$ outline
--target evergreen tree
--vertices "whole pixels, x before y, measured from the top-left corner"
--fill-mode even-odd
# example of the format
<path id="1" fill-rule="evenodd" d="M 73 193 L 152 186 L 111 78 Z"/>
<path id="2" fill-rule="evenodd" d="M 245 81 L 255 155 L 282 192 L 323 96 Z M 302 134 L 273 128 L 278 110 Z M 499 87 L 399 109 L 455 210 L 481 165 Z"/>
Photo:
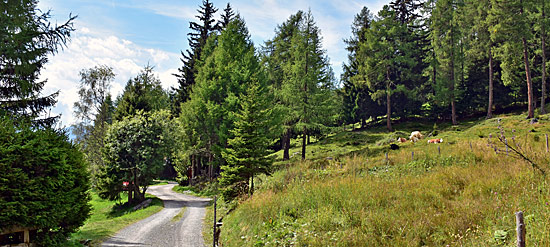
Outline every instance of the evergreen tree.
<path id="1" fill-rule="evenodd" d="M 367 7 L 363 7 L 360 13 L 356 15 L 352 27 L 352 36 L 348 39 L 344 40 L 348 54 L 348 64 L 343 64 L 343 72 L 341 76 L 341 81 L 343 84 L 343 88 L 342 95 L 344 111 L 346 114 L 347 123 L 361 122 L 361 128 L 365 127 L 365 122 L 370 116 L 374 117 L 378 115 L 374 110 L 379 110 L 379 106 L 370 96 L 370 92 L 367 86 L 363 83 L 356 83 L 351 79 L 359 74 L 359 66 L 361 59 L 358 54 L 360 47 L 360 45 L 366 42 L 366 34 L 369 29 L 374 18 Z"/>
<path id="2" fill-rule="evenodd" d="M 302 159 L 305 159 L 308 131 L 323 128 L 323 120 L 328 119 L 332 112 L 331 95 L 334 88 L 334 77 L 327 56 L 322 48 L 320 31 L 314 21 L 311 11 L 305 14 L 297 32 L 292 37 L 289 50 L 290 58 L 284 65 L 283 69 L 284 73 L 284 82 L 282 86 L 283 101 L 287 102 L 285 114 L 289 115 L 293 118 L 298 120 L 293 128 L 300 132 L 302 136 Z"/>
<path id="3" fill-rule="evenodd" d="M 201 53 L 202 49 L 210 35 L 217 29 L 217 25 L 215 24 L 214 15 L 217 11 L 217 10 L 209 0 L 204 0 L 198 11 L 199 15 L 196 16 L 200 22 L 190 22 L 189 28 L 195 32 L 188 33 L 188 40 L 190 48 L 185 53 L 181 52 L 182 57 L 181 59 L 183 66 L 178 69 L 179 74 L 173 74 L 177 77 L 179 86 L 175 91 L 174 109 L 176 113 L 180 113 L 180 104 L 188 100 L 190 96 L 192 86 L 194 85 L 197 71 L 195 64 L 198 61 L 202 58 Z"/>
<path id="4" fill-rule="evenodd" d="M 228 147 L 221 153 L 228 164 L 221 167 L 222 169 L 220 181 L 220 185 L 226 187 L 223 191 L 224 199 L 228 201 L 237 196 L 248 192 L 252 194 L 254 190 L 254 176 L 260 173 L 268 173 L 272 161 L 268 156 L 270 152 L 268 147 L 271 143 L 271 136 L 275 126 L 273 123 L 273 115 L 271 107 L 272 100 L 268 95 L 268 89 L 264 78 L 251 78 L 251 81 L 245 83 L 246 90 L 240 96 L 240 105 L 239 109 L 235 114 L 235 119 L 234 128 L 230 132 L 231 137 L 228 141 Z"/>
<path id="5" fill-rule="evenodd" d="M 371 27 L 366 34 L 366 41 L 361 44 L 360 51 L 363 61 L 359 68 L 360 73 L 353 78 L 357 83 L 365 83 L 371 92 L 371 98 L 376 101 L 385 102 L 386 108 L 386 126 L 389 131 L 394 131 L 391 125 L 392 105 L 392 95 L 396 92 L 408 92 L 400 74 L 411 73 L 406 69 L 414 67 L 415 60 L 411 58 L 409 50 L 413 49 L 411 42 L 401 42 L 403 39 L 398 38 L 408 35 L 407 26 L 401 23 L 397 17 L 396 12 L 392 10 L 386 5 L 378 14 L 378 19 L 370 25 Z"/>
<path id="6" fill-rule="evenodd" d="M 187 138 L 190 145 L 185 146 L 183 152 L 190 155 L 198 155 L 203 157 L 198 160 L 205 160 L 208 165 L 208 174 L 210 178 L 214 177 L 217 168 L 226 163 L 221 154 L 222 150 L 226 148 L 231 129 L 233 129 L 235 120 L 234 113 L 238 111 L 240 104 L 239 97 L 246 87 L 246 83 L 256 78 L 263 78 L 263 71 L 255 54 L 255 50 L 244 22 L 240 17 L 236 17 L 219 36 L 211 36 L 206 44 L 208 56 L 201 61 L 198 70 L 197 83 L 193 88 L 190 100 L 183 105 L 184 109 L 181 119 L 184 131 L 194 136 Z M 191 161 L 195 160 L 194 157 L 190 157 Z"/>
<path id="7" fill-rule="evenodd" d="M 275 36 L 273 39 L 266 42 L 263 52 L 263 61 L 267 70 L 269 82 L 276 96 L 278 104 L 274 105 L 281 110 L 291 102 L 285 101 L 282 89 L 285 79 L 285 75 L 284 68 L 285 64 L 289 62 L 292 57 L 290 51 L 292 37 L 299 31 L 300 25 L 303 21 L 304 12 L 299 11 L 295 14 L 290 16 L 288 20 L 277 27 Z M 292 129 L 297 120 L 293 114 L 283 114 L 283 124 L 284 126 L 281 137 L 281 141 L 283 152 L 283 160 L 288 160 L 289 158 L 290 141 L 292 133 Z"/>
<path id="8" fill-rule="evenodd" d="M 118 121 L 122 120 L 125 117 L 134 115 L 140 110 L 148 112 L 169 108 L 169 95 L 162 89 L 160 80 L 154 75 L 153 68 L 154 67 L 146 66 L 136 77 L 129 80 L 122 94 L 117 99 L 115 112 L 113 118 Z"/>
<path id="9" fill-rule="evenodd" d="M 505 1 L 491 0 L 490 18 L 492 24 L 490 27 L 491 37 L 492 41 L 500 43 L 499 47 L 496 49 L 501 60 L 502 74 L 502 79 L 505 84 L 511 84 L 519 80 L 515 73 L 522 63 L 523 64 L 525 79 L 526 77 L 528 112 L 528 118 L 534 117 L 535 102 L 534 98 L 530 59 L 529 45 L 528 41 L 532 36 L 532 30 L 530 21 L 528 16 L 531 5 L 529 0 L 517 0 Z"/>
<path id="10" fill-rule="evenodd" d="M 76 17 L 70 16 L 68 20 L 61 25 L 52 27 L 49 21 L 51 15 L 49 11 L 42 13 L 37 8 L 38 1 L 32 0 L 10 1 L 2 1 L 0 8 L 0 63 L 0 116 L 24 117 L 34 119 L 36 124 L 42 126 L 52 126 L 59 117 L 50 117 L 47 113 L 48 109 L 56 104 L 56 99 L 58 92 L 44 96 L 40 94 L 46 82 L 39 80 L 40 72 L 48 60 L 48 55 L 57 53 L 58 49 L 63 47 L 70 38 L 70 34 L 73 30 L 73 22 Z"/>
<path id="11" fill-rule="evenodd" d="M 457 24 L 457 8 L 460 3 L 455 0 L 443 0 L 435 2 L 435 8 L 432 12 L 432 18 L 433 20 L 431 28 L 433 40 L 433 45 L 438 64 L 438 79 L 435 85 L 436 97 L 442 106 L 451 106 L 451 118 L 453 126 L 457 124 L 456 103 L 457 92 L 456 89 L 457 82 L 456 73 L 458 60 L 460 56 L 459 49 L 460 30 Z"/>
<path id="12" fill-rule="evenodd" d="M 221 19 L 218 23 L 218 29 L 220 32 L 224 30 L 235 17 L 235 12 L 234 14 L 232 7 L 231 9 L 230 3 L 227 3 L 226 8 L 222 11 L 224 11 L 221 15 Z"/>

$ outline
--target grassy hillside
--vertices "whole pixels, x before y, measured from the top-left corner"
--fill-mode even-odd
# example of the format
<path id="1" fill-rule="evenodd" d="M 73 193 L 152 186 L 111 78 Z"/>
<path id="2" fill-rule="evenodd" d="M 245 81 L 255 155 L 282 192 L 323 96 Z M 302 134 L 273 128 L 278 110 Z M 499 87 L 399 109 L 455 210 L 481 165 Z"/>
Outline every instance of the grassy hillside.
<path id="1" fill-rule="evenodd" d="M 509 115 L 487 120 L 473 120 L 457 126 L 442 125 L 436 128 L 437 138 L 444 138 L 443 144 L 428 144 L 425 139 L 415 143 L 400 144 L 400 150 L 389 150 L 389 143 L 399 135 L 404 136 L 416 129 L 426 134 L 434 131 L 434 123 L 407 123 L 396 125 L 397 133 L 386 133 L 382 127 L 353 132 L 345 131 L 308 146 L 308 161 L 300 162 L 298 153 L 291 162 L 277 162 L 278 169 L 272 176 L 258 178 L 258 189 L 254 196 L 243 200 L 235 210 L 225 217 L 220 239 L 222 246 L 481 246 L 513 246 L 515 238 L 515 212 L 521 210 L 525 213 L 528 246 L 550 246 L 550 188 L 547 175 L 543 176 L 528 163 L 510 153 L 506 155 L 505 145 L 497 141 L 501 127 L 507 140 L 546 171 L 550 172 L 550 156 L 545 149 L 545 134 L 550 132 L 550 121 L 547 115 L 539 117 L 539 123 L 532 124 L 522 115 Z M 299 152 L 300 147 L 296 146 L 290 153 Z M 222 213 L 229 206 L 221 204 Z M 389 161 L 384 157 L 388 152 Z"/>

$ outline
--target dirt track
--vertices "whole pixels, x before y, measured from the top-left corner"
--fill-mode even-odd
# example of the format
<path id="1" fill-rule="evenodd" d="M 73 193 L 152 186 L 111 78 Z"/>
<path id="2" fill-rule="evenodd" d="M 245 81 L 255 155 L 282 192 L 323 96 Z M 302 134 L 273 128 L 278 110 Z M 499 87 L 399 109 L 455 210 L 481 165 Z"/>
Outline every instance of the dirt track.
<path id="1" fill-rule="evenodd" d="M 114 236 L 103 243 L 102 246 L 107 247 L 129 247 L 156 246 L 161 247 L 182 246 L 188 247 L 196 246 L 205 247 L 202 236 L 202 225 L 206 207 L 211 199 L 201 198 L 178 193 L 171 191 L 175 184 L 169 184 L 167 185 L 153 186 L 148 189 L 147 192 L 163 200 L 165 208 L 155 214 L 120 231 Z M 180 220 L 176 222 L 172 220 L 182 209 L 186 210 L 184 215 Z"/>

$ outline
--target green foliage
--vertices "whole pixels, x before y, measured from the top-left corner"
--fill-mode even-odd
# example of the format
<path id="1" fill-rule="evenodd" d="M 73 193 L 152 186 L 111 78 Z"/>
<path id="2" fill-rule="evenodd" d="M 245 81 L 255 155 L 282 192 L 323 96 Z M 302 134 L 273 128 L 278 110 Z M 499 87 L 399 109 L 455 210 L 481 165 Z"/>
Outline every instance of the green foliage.
<path id="1" fill-rule="evenodd" d="M 160 80 L 153 74 L 153 67 L 147 65 L 136 77 L 129 80 L 121 96 L 117 97 L 116 110 L 113 118 L 119 121 L 126 117 L 130 117 L 136 115 L 138 111 L 150 112 L 169 108 L 169 98 L 167 93 L 162 89 Z"/>
<path id="2" fill-rule="evenodd" d="M 0 195 L 0 230 L 15 226 L 38 228 L 38 243 L 42 246 L 61 246 L 70 234 L 78 229 L 88 217 L 90 210 L 89 199 L 89 177 L 83 155 L 74 144 L 70 142 L 66 133 L 50 129 L 34 129 L 23 123 L 16 124 L 10 120 L 3 117 L 0 121 Z"/>
<path id="3" fill-rule="evenodd" d="M 264 81 L 265 76 L 256 56 L 255 51 L 244 22 L 241 18 L 237 16 L 219 36 L 211 36 L 206 44 L 204 52 L 205 58 L 199 62 L 198 74 L 190 100 L 182 105 L 183 110 L 180 119 L 182 149 L 178 156 L 180 161 L 178 170 L 182 176 L 186 176 L 186 169 L 191 164 L 191 160 L 196 159 L 208 162 L 209 170 L 209 177 L 213 176 L 213 169 L 227 163 L 221 153 L 228 145 L 227 141 L 230 137 L 230 131 L 235 128 L 236 113 L 239 109 L 241 101 L 239 97 L 253 81 Z"/>
<path id="4" fill-rule="evenodd" d="M 44 96 L 40 94 L 47 80 L 39 81 L 40 72 L 48 60 L 48 56 L 55 53 L 67 43 L 73 30 L 73 22 L 76 17 L 69 16 L 68 20 L 61 25 L 52 26 L 49 21 L 51 15 L 49 11 L 41 12 L 37 7 L 38 0 L 25 0 L 21 1 L 4 1 L 0 7 L 0 64 L 0 117 L 4 116 L 23 117 L 35 119 L 35 124 L 42 126 L 52 126 L 56 121 L 58 117 L 50 117 L 39 119 L 49 108 L 55 105 L 58 92 Z"/>
<path id="5" fill-rule="evenodd" d="M 71 235 L 71 239 L 74 241 L 81 240 L 92 240 L 91 246 L 96 246 L 122 229 L 138 221 L 146 218 L 163 209 L 163 202 L 159 199 L 148 194 L 147 197 L 152 199 L 152 203 L 146 208 L 135 211 L 133 211 L 133 206 L 122 206 L 113 201 L 102 199 L 94 192 L 92 192 L 91 201 L 92 210 L 89 218 L 83 226 L 76 232 Z M 127 196 L 126 194 L 122 194 L 120 199 L 125 200 Z"/>
<path id="6" fill-rule="evenodd" d="M 228 147 L 222 151 L 222 155 L 228 164 L 221 166 L 222 171 L 219 181 L 220 185 L 225 187 L 222 193 L 226 202 L 246 192 L 253 193 L 253 180 L 251 185 L 249 179 L 253 179 L 257 174 L 270 172 L 272 160 L 267 157 L 270 153 L 269 146 L 272 141 L 271 136 L 276 125 L 273 119 L 273 111 L 269 108 L 272 102 L 271 98 L 266 94 L 268 93 L 264 78 L 251 78 L 251 81 L 245 83 L 246 90 L 239 97 L 241 103 L 238 111 L 234 113 L 235 117 L 234 128 L 230 132 L 231 137 L 228 141 Z M 244 181 L 244 188 L 240 187 Z"/>
<path id="7" fill-rule="evenodd" d="M 129 190 L 134 191 L 136 199 L 140 201 L 143 199 L 148 185 L 157 177 L 163 169 L 166 162 L 166 158 L 171 154 L 171 148 L 173 145 L 173 138 L 169 135 L 172 128 L 169 121 L 170 115 L 167 110 L 158 111 L 148 114 L 139 110 L 135 116 L 125 118 L 121 121 L 116 122 L 108 129 L 105 139 L 105 145 L 103 151 L 104 158 L 106 165 L 101 169 L 100 179 L 98 184 L 99 194 L 101 198 L 112 200 L 118 200 L 123 189 L 122 184 L 125 181 L 130 182 Z"/>

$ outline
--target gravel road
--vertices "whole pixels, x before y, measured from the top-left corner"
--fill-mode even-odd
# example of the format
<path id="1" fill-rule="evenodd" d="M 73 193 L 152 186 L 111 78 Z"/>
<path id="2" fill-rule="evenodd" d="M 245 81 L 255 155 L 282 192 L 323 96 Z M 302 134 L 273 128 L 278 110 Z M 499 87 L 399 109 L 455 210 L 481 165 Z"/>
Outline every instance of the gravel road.
<path id="1" fill-rule="evenodd" d="M 127 227 L 120 231 L 114 236 L 103 243 L 102 247 L 138 247 L 147 246 L 170 247 L 192 247 L 196 246 L 205 247 L 202 235 L 202 224 L 205 213 L 205 208 L 211 200 L 173 192 L 172 189 L 176 184 L 167 184 L 169 185 L 152 186 L 148 188 L 147 192 L 163 200 L 165 208 L 153 215 L 147 218 Z M 186 210 L 184 216 L 177 222 L 171 221 L 182 209 Z"/>

